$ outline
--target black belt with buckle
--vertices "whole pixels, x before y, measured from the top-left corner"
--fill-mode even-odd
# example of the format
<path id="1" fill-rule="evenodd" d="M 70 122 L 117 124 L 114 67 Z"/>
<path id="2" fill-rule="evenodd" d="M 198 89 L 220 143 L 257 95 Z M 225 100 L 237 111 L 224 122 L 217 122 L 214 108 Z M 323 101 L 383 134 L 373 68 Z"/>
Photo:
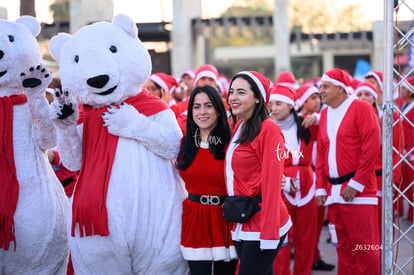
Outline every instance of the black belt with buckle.
<path id="1" fill-rule="evenodd" d="M 342 184 L 343 183 L 348 181 L 353 177 L 355 176 L 356 172 L 351 172 L 353 173 L 350 173 L 341 177 L 335 178 L 328 178 L 328 182 L 334 185 Z"/>
<path id="2" fill-rule="evenodd" d="M 192 201 L 200 203 L 206 205 L 218 205 L 223 204 L 224 200 L 227 196 L 223 196 L 207 195 L 197 195 L 189 193 L 188 194 L 188 199 Z"/>

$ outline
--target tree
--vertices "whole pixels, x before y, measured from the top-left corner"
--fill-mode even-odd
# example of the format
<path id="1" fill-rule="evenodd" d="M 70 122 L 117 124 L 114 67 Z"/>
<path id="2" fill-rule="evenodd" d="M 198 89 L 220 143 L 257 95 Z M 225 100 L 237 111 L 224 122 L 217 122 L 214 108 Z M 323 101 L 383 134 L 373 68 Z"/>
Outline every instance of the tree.
<path id="1" fill-rule="evenodd" d="M 342 32 L 357 31 L 370 28 L 369 21 L 362 13 L 362 5 L 338 3 L 340 1 L 316 0 L 309 1 L 295 0 L 290 0 L 289 11 L 291 29 L 295 29 L 299 28 L 302 32 L 309 33 L 321 33 L 326 32 L 330 33 L 335 32 Z M 339 4 L 343 4 L 340 7 Z"/>
<path id="2" fill-rule="evenodd" d="M 243 27 L 242 35 L 239 35 L 240 31 L 238 27 L 231 27 L 229 32 L 233 35 L 228 36 L 226 35 L 218 35 L 218 37 L 210 37 L 210 46 L 214 47 L 221 46 L 232 46 L 253 45 L 257 45 L 272 44 L 272 37 L 265 33 L 263 29 L 257 33 L 253 33 L 252 30 L 247 27 Z M 231 6 L 223 12 L 220 16 L 223 17 L 247 17 L 270 16 L 273 14 L 271 6 L 268 4 L 269 0 L 245 0 L 243 1 L 235 1 L 235 5 Z"/>
<path id="3" fill-rule="evenodd" d="M 36 17 L 35 4 L 35 0 L 20 0 L 20 15 L 30 15 Z"/>
<path id="4" fill-rule="evenodd" d="M 289 18 L 291 30 L 300 30 L 306 33 L 321 33 L 325 32 L 329 33 L 340 32 L 358 31 L 371 28 L 370 23 L 367 17 L 363 15 L 362 8 L 362 4 L 347 4 L 346 1 L 318 0 L 307 1 L 299 0 L 289 0 Z M 235 3 L 224 11 L 220 16 L 269 16 L 273 15 L 274 4 L 274 0 L 241 0 L 232 2 Z"/>
<path id="5" fill-rule="evenodd" d="M 269 6 L 268 1 L 264 0 L 245 0 L 243 1 L 237 1 L 237 4 L 230 6 L 227 10 L 222 13 L 222 16 L 267 16 L 272 15 L 272 10 Z"/>
<path id="6" fill-rule="evenodd" d="M 69 7 L 70 1 L 68 0 L 54 0 L 54 2 L 50 5 L 49 9 L 52 13 L 54 22 L 69 22 L 70 18 L 70 11 Z"/>

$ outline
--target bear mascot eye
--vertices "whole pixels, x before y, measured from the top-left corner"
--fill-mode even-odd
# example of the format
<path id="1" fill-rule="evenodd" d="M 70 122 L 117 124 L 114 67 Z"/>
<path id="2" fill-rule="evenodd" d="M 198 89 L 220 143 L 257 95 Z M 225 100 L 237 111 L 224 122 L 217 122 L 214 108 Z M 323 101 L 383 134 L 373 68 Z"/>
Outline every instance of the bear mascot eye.
<path id="1" fill-rule="evenodd" d="M 77 64 L 79 61 L 79 57 L 77 54 L 74 58 L 74 60 Z"/>
<path id="2" fill-rule="evenodd" d="M 8 35 L 8 38 L 10 42 L 14 42 L 14 36 L 12 35 Z"/>
<path id="3" fill-rule="evenodd" d="M 117 47 L 113 45 L 111 46 L 109 47 L 111 48 L 109 48 L 112 53 L 116 53 L 117 51 Z"/>

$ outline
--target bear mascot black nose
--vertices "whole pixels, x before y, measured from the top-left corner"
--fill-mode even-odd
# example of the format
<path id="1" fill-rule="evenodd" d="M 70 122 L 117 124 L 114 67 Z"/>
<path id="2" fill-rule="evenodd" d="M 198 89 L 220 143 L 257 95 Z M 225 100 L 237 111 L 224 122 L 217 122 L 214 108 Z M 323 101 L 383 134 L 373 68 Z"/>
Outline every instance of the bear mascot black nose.
<path id="1" fill-rule="evenodd" d="M 109 77 L 106 75 L 100 75 L 88 79 L 87 82 L 88 85 L 95 88 L 102 88 L 106 85 L 109 80 Z"/>

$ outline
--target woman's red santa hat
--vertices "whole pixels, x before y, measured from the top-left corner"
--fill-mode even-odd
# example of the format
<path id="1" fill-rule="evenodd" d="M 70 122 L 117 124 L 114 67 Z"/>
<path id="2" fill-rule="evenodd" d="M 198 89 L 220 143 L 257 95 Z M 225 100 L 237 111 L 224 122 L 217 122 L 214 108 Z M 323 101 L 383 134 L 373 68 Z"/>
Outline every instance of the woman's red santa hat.
<path id="1" fill-rule="evenodd" d="M 382 92 L 384 90 L 383 85 L 383 73 L 379 71 L 372 70 L 365 74 L 365 79 L 370 78 L 368 77 L 373 77 L 377 82 L 380 88 Z"/>
<path id="2" fill-rule="evenodd" d="M 297 82 L 292 72 L 288 71 L 284 71 L 279 74 L 276 80 L 276 84 L 278 85 L 292 87 L 290 88 L 296 89 L 297 87 Z"/>
<path id="3" fill-rule="evenodd" d="M 213 65 L 209 64 L 205 64 L 207 65 L 203 65 L 198 68 L 195 74 L 194 81 L 194 85 L 197 86 L 197 82 L 203 77 L 207 77 L 211 78 L 215 81 L 217 86 L 219 86 L 218 79 L 218 77 L 219 75 L 217 70 Z"/>
<path id="4" fill-rule="evenodd" d="M 191 78 L 194 79 L 195 75 L 195 74 L 194 70 L 190 69 L 187 69 L 185 70 L 181 73 L 179 78 L 181 79 L 186 75 L 187 75 Z"/>
<path id="5" fill-rule="evenodd" d="M 280 101 L 286 103 L 295 107 L 295 102 L 296 104 L 297 98 L 296 93 L 294 89 L 290 87 L 277 84 L 271 87 L 270 101 L 274 100 L 275 101 Z"/>
<path id="6" fill-rule="evenodd" d="M 353 90 L 351 86 L 351 82 L 348 73 L 338 68 L 334 68 L 324 73 L 322 77 L 321 76 L 321 81 L 329 82 L 330 83 L 336 86 L 340 86 L 341 87 L 345 90 L 347 94 L 353 94 Z"/>
<path id="7" fill-rule="evenodd" d="M 170 93 L 173 93 L 175 89 L 179 87 L 179 85 L 175 78 L 174 77 L 164 73 L 155 73 L 150 76 L 150 80 L 152 81 L 161 87 L 161 88 Z"/>
<path id="8" fill-rule="evenodd" d="M 355 78 L 354 77 L 351 81 L 351 87 L 355 90 L 355 94 L 357 93 L 356 90 L 359 84 L 363 83 L 364 82 Z"/>
<path id="9" fill-rule="evenodd" d="M 229 82 L 229 81 L 225 75 L 219 75 L 218 79 L 218 83 L 220 83 L 220 84 L 219 88 L 221 92 L 226 98 L 228 94 Z"/>
<path id="10" fill-rule="evenodd" d="M 370 93 L 376 100 L 378 96 L 378 93 L 375 87 L 375 86 L 368 82 L 361 82 L 361 84 L 360 82 L 356 88 L 355 93 L 356 94 L 357 94 L 362 91 L 366 91 Z"/>
<path id="11" fill-rule="evenodd" d="M 245 75 L 252 79 L 257 86 L 260 92 L 262 97 L 267 104 L 269 102 L 270 92 L 270 80 L 266 77 L 261 74 L 261 73 L 254 71 L 242 71 L 237 74 L 238 75 Z"/>
<path id="12" fill-rule="evenodd" d="M 412 77 L 408 77 L 403 83 L 402 86 L 406 88 L 409 92 L 414 93 L 414 76 L 410 76 Z"/>
<path id="13" fill-rule="evenodd" d="M 301 107 L 306 100 L 311 96 L 314 94 L 319 94 L 319 91 L 315 86 L 311 85 L 303 85 L 299 87 L 296 92 L 296 96 L 298 97 L 297 103 L 298 107 Z"/>

